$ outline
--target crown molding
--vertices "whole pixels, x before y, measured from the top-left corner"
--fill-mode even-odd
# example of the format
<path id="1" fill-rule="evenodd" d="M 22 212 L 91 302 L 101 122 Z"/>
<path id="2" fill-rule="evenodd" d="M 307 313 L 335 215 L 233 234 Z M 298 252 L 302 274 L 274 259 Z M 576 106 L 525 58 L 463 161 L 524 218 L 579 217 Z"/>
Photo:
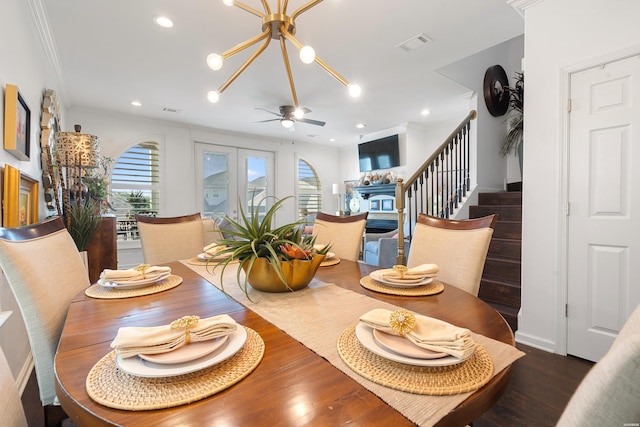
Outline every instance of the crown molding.
<path id="1" fill-rule="evenodd" d="M 513 7 L 520 15 L 524 17 L 524 14 L 525 10 L 534 5 L 538 3 L 540 3 L 544 0 L 507 0 L 507 3 Z"/>

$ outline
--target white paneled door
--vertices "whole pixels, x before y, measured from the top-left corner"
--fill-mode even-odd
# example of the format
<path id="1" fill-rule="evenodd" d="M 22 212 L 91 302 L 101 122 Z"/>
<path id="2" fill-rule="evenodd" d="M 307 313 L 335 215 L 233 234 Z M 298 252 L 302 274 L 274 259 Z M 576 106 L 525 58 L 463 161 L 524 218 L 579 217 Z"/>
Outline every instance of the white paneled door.
<path id="1" fill-rule="evenodd" d="M 640 55 L 572 74 L 570 81 L 571 110 L 569 115 L 568 260 L 568 324 L 567 353 L 596 362 L 604 355 L 627 318 L 640 301 Z"/>
<path id="2" fill-rule="evenodd" d="M 196 185 L 196 194 L 200 201 L 202 216 L 213 217 L 221 217 L 226 215 L 237 220 L 240 207 L 246 212 L 256 206 L 259 202 L 267 197 L 266 207 L 273 202 L 268 196 L 274 196 L 274 153 L 265 151 L 241 149 L 233 147 L 203 143 L 195 143 Z M 259 208 L 264 212 L 266 204 L 262 204 Z"/>

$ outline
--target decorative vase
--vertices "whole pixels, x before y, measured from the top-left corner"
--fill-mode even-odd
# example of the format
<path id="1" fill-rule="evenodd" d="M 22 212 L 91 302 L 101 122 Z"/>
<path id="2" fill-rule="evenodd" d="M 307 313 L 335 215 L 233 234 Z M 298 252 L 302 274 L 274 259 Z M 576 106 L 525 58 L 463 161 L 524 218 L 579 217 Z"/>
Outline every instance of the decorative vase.
<path id="1" fill-rule="evenodd" d="M 253 264 L 251 271 L 248 276 L 248 282 L 254 289 L 265 292 L 283 292 L 299 290 L 307 286 L 312 279 L 325 256 L 316 254 L 311 260 L 296 259 L 282 262 L 282 272 L 286 281 L 286 285 L 282 281 L 273 267 L 266 258 L 256 258 Z M 243 267 L 246 274 L 247 265 Z"/>

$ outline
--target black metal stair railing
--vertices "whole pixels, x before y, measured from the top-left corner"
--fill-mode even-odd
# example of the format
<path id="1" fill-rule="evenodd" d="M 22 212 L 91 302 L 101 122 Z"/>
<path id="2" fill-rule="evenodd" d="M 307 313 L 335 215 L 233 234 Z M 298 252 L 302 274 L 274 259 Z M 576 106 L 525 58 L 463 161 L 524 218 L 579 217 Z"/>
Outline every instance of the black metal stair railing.
<path id="1" fill-rule="evenodd" d="M 443 218 L 449 218 L 458 207 L 460 203 L 470 189 L 470 158 L 469 154 L 470 128 L 470 122 L 476 118 L 476 111 L 472 110 L 460 124 L 406 182 L 400 177 L 397 182 L 395 193 L 395 201 L 398 213 L 398 252 L 395 263 L 406 265 L 406 256 L 404 252 L 404 239 L 411 239 L 418 214 L 422 213 Z M 405 236 L 405 224 L 407 224 L 407 231 Z"/>

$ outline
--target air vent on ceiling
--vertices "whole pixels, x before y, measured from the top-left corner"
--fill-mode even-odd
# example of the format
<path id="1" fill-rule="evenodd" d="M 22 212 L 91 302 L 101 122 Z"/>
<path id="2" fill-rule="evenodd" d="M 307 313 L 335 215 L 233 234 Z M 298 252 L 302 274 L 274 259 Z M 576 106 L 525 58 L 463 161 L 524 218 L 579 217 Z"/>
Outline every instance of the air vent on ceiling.
<path id="1" fill-rule="evenodd" d="M 403 42 L 396 46 L 398 48 L 406 52 L 414 50 L 424 45 L 433 42 L 430 38 L 423 33 L 421 33 Z"/>
<path id="2" fill-rule="evenodd" d="M 182 111 L 180 110 L 175 108 L 167 107 L 163 107 L 162 111 L 173 113 L 179 113 Z"/>

